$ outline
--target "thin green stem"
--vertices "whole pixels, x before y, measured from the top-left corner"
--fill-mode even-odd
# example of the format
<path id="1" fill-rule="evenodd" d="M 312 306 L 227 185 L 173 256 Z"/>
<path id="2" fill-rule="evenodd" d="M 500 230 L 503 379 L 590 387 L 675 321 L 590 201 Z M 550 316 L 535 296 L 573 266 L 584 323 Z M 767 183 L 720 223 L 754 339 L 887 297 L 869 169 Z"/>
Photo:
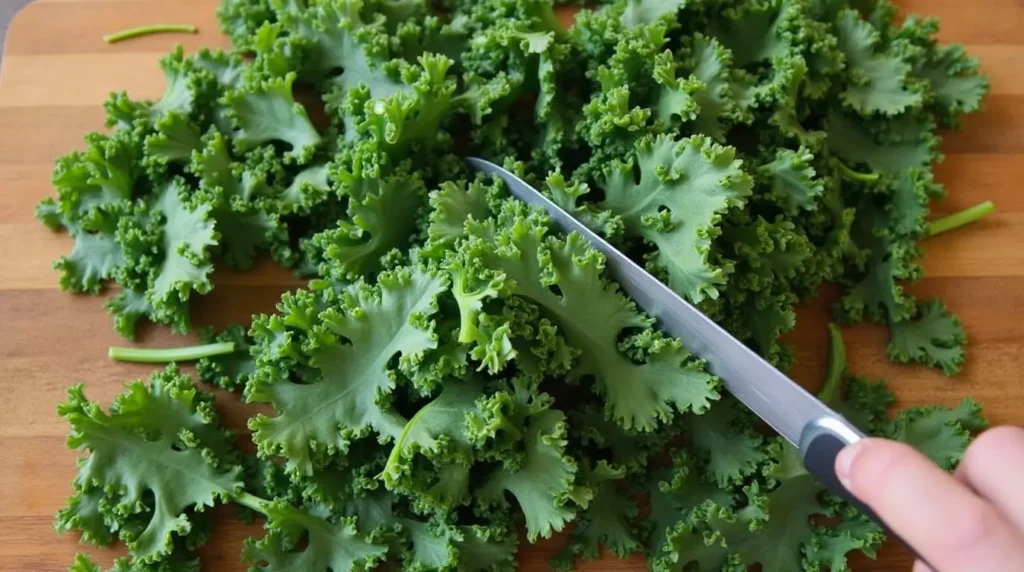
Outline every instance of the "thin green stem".
<path id="1" fill-rule="evenodd" d="M 244 491 L 232 496 L 235 502 L 262 514 L 266 514 L 266 506 L 271 503 L 266 500 L 251 494 Z"/>
<path id="2" fill-rule="evenodd" d="M 863 173 L 855 171 L 844 163 L 842 161 L 836 160 L 836 164 L 837 164 L 841 174 L 846 179 L 863 182 L 876 182 L 880 176 L 877 172 Z"/>
<path id="3" fill-rule="evenodd" d="M 166 33 L 198 33 L 197 27 L 193 25 L 147 25 L 128 29 L 106 35 L 103 38 L 106 43 L 114 43 L 126 40 L 150 35 Z"/>
<path id="4" fill-rule="evenodd" d="M 839 328 L 835 324 L 829 323 L 829 330 L 830 346 L 825 383 L 818 395 L 820 400 L 827 404 L 832 404 L 838 401 L 841 397 L 842 379 L 847 369 L 847 362 L 844 342 Z"/>
<path id="5" fill-rule="evenodd" d="M 159 349 L 110 347 L 108 356 L 115 361 L 145 363 L 164 363 L 193 361 L 203 358 L 229 354 L 236 351 L 236 346 L 234 342 L 224 342 L 211 344 L 181 348 Z"/>
<path id="6" fill-rule="evenodd" d="M 980 219 L 994 212 L 995 209 L 993 201 L 986 201 L 975 206 L 948 216 L 938 219 L 929 223 L 927 229 L 929 237 L 955 229 Z"/>

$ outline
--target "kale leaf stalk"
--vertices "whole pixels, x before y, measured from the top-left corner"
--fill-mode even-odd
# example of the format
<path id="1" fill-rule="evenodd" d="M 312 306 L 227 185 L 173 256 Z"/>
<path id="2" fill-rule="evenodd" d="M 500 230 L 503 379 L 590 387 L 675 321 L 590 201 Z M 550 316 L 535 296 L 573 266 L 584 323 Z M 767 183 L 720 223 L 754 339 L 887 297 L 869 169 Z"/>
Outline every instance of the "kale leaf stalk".
<path id="1" fill-rule="evenodd" d="M 188 347 L 152 349 L 148 348 L 111 347 L 108 351 L 108 355 L 112 360 L 124 362 L 149 363 L 168 363 L 194 361 L 206 358 L 231 354 L 237 351 L 236 343 L 232 342 L 221 342 Z"/>
<path id="2" fill-rule="evenodd" d="M 934 236 L 966 225 L 979 220 L 994 212 L 995 208 L 993 201 L 986 201 L 977 205 L 950 215 L 940 218 L 929 223 L 927 227 L 927 232 L 929 236 Z"/>
<path id="3" fill-rule="evenodd" d="M 835 163 L 837 166 L 841 175 L 846 179 L 854 181 L 869 183 L 877 182 L 880 177 L 879 173 L 875 172 L 862 173 L 854 170 L 843 162 L 836 159 Z"/>

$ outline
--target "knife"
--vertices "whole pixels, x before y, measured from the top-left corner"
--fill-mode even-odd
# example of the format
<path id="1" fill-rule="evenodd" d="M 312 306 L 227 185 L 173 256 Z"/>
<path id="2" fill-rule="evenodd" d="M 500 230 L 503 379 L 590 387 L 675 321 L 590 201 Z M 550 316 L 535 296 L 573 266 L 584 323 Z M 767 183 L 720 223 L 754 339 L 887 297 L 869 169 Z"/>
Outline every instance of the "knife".
<path id="1" fill-rule="evenodd" d="M 611 277 L 647 314 L 656 319 L 664 331 L 681 340 L 687 350 L 705 361 L 707 370 L 721 379 L 726 389 L 798 449 L 806 469 L 833 492 L 851 503 L 902 543 L 924 562 L 912 547 L 893 533 L 883 521 L 840 483 L 835 472 L 836 457 L 843 448 L 865 438 L 865 433 L 774 367 L 617 249 L 516 175 L 486 160 L 471 157 L 466 159 L 473 168 L 502 179 L 512 195 L 530 205 L 544 209 L 555 224 L 565 233 L 576 232 L 590 241 L 607 259 L 606 267 Z"/>

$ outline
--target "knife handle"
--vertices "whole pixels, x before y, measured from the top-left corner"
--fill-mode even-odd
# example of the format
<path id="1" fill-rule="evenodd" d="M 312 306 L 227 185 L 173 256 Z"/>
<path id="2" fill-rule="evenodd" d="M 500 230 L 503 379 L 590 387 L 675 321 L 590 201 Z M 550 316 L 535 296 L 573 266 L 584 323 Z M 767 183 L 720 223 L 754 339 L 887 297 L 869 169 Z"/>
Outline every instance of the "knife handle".
<path id="1" fill-rule="evenodd" d="M 905 540 L 893 532 L 883 520 L 869 507 L 858 499 L 841 484 L 835 471 L 836 458 L 842 449 L 860 440 L 864 436 L 844 420 L 833 418 L 820 418 L 809 423 L 803 430 L 800 447 L 803 462 L 808 471 L 832 491 L 847 501 L 883 528 L 886 534 L 898 541 L 919 560 L 937 572 L 939 570 L 932 566 Z"/>

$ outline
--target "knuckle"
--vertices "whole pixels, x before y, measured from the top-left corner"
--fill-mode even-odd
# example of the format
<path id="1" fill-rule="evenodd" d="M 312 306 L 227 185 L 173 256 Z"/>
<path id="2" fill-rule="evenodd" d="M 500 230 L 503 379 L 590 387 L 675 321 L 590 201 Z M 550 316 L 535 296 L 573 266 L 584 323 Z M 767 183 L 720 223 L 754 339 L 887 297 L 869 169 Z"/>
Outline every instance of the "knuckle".
<path id="1" fill-rule="evenodd" d="M 886 486 L 894 476 L 900 474 L 906 461 L 908 453 L 914 450 L 901 443 L 891 442 L 879 442 L 866 449 L 859 457 L 854 465 L 851 477 L 861 490 L 869 491 L 878 489 Z"/>
<path id="2" fill-rule="evenodd" d="M 996 534 L 1002 523 L 1000 515 L 991 506 L 977 501 L 965 507 L 949 521 L 944 542 L 948 550 L 959 552 L 968 551 L 983 545 Z"/>
<path id="3" fill-rule="evenodd" d="M 999 458 L 1008 451 L 1024 447 L 1024 429 L 1013 426 L 1002 426 L 987 430 L 978 436 L 968 448 L 965 454 L 966 459 L 980 459 Z"/>

